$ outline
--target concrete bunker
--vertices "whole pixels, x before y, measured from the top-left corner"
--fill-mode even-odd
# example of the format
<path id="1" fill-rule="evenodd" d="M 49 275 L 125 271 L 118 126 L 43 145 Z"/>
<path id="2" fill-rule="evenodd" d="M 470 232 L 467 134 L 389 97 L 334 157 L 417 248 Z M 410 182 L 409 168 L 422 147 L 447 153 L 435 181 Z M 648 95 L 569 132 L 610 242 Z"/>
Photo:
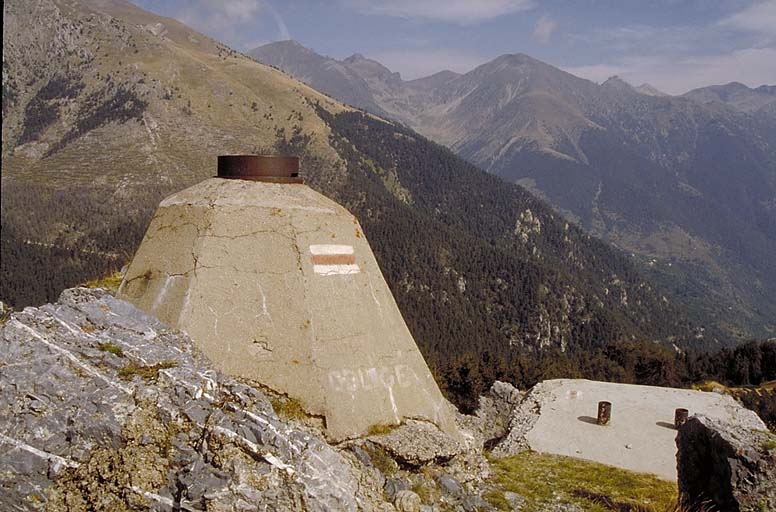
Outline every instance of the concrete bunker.
<path id="1" fill-rule="evenodd" d="M 457 438 L 451 407 L 444 399 L 406 325 L 356 218 L 340 205 L 304 185 L 298 174 L 298 159 L 291 157 L 219 156 L 219 177 L 208 179 L 162 200 L 120 286 L 119 296 L 175 327 L 185 330 L 220 370 L 232 375 L 251 378 L 300 401 L 307 412 L 325 417 L 327 432 L 334 440 L 365 434 L 373 424 L 398 424 L 405 418 L 426 419 Z"/>

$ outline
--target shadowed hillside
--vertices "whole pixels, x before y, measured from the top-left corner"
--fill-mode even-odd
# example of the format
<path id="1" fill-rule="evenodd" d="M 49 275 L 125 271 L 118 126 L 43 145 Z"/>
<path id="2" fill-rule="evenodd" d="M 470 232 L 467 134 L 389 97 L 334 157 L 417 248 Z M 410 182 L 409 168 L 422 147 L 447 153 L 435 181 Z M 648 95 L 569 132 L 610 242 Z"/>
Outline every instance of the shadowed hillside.
<path id="1" fill-rule="evenodd" d="M 737 83 L 694 90 L 683 97 L 666 96 L 648 87 L 634 88 L 614 76 L 599 86 L 523 54 L 503 55 L 462 75 L 449 72 L 407 82 L 377 62 L 357 54 L 341 61 L 321 56 L 294 42 L 282 41 L 257 48 L 249 53 L 260 62 L 276 65 L 322 91 L 354 105 L 400 121 L 502 179 L 522 185 L 549 201 L 558 211 L 596 235 L 639 257 L 643 270 L 686 302 L 695 321 L 714 317 L 717 327 L 736 339 L 776 334 L 776 205 L 776 116 L 773 85 L 750 89 Z M 347 94 L 357 88 L 358 96 Z"/>

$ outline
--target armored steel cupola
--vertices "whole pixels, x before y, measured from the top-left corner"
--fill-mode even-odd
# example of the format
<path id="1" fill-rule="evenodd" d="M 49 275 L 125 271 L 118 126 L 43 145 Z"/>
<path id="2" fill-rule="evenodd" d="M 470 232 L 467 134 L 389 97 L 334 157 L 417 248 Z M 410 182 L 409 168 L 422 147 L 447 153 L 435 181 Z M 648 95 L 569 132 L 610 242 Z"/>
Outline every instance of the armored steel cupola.
<path id="1" fill-rule="evenodd" d="M 299 174 L 299 157 L 290 156 L 246 155 L 220 155 L 218 159 L 217 175 L 219 178 L 248 180 L 275 183 L 304 183 Z"/>
<path id="2" fill-rule="evenodd" d="M 443 398 L 398 309 L 357 219 L 340 205 L 303 184 L 296 157 L 239 155 L 218 157 L 218 175 L 162 200 L 122 282 L 118 295 L 169 324 L 186 332 L 222 372 L 255 380 L 297 400 L 307 412 L 325 417 L 327 432 L 334 440 L 362 435 L 375 424 L 398 424 L 406 418 L 427 419 L 457 437 L 449 404 Z"/>

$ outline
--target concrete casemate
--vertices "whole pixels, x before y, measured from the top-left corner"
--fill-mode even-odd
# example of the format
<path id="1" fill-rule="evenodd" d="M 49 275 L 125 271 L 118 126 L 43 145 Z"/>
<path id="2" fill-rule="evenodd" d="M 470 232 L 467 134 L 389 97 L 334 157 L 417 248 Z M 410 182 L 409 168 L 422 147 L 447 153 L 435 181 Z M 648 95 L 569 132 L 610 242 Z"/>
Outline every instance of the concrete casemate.
<path id="1" fill-rule="evenodd" d="M 444 399 L 406 325 L 356 218 L 340 205 L 302 184 L 211 178 L 162 200 L 119 290 L 119 296 L 170 325 L 187 332 L 214 364 L 227 374 L 249 378 L 298 400 L 307 412 L 325 417 L 328 436 L 336 440 L 363 435 L 372 425 L 401 423 L 404 418 L 427 419 L 458 439 L 450 404 Z"/>
<path id="2" fill-rule="evenodd" d="M 612 383 L 573 379 L 560 379 L 541 382 L 532 391 L 538 406 L 538 419 L 525 434 L 527 445 L 537 452 L 555 454 L 585 459 L 638 472 L 651 473 L 668 480 L 676 480 L 677 476 L 675 412 L 677 408 L 686 408 L 691 416 L 697 414 L 753 429 L 766 430 L 766 426 L 758 416 L 738 403 L 731 396 L 692 390 Z M 606 426 L 599 425 L 596 416 L 600 401 L 611 402 L 611 419 Z"/>

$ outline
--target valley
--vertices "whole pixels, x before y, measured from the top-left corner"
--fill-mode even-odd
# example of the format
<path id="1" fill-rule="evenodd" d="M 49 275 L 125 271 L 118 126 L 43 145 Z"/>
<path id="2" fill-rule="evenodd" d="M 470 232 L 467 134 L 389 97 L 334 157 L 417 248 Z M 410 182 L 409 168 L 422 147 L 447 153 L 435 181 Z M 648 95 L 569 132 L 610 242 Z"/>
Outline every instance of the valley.
<path id="1" fill-rule="evenodd" d="M 681 297 L 695 321 L 716 318 L 716 327 L 737 341 L 753 336 L 773 336 L 776 328 L 776 268 L 772 254 L 776 253 L 776 120 L 772 87 L 749 88 L 739 83 L 699 89 L 678 97 L 643 92 L 614 77 L 599 85 L 522 54 L 503 55 L 466 73 L 441 72 L 425 78 L 406 81 L 380 63 L 357 54 L 342 60 L 322 56 L 294 41 L 278 41 L 255 49 L 248 53 L 259 61 L 278 67 L 335 98 L 381 116 L 400 121 L 493 174 L 523 186 L 543 198 L 567 218 L 636 257 L 643 271 Z"/>

